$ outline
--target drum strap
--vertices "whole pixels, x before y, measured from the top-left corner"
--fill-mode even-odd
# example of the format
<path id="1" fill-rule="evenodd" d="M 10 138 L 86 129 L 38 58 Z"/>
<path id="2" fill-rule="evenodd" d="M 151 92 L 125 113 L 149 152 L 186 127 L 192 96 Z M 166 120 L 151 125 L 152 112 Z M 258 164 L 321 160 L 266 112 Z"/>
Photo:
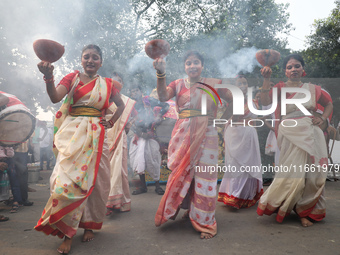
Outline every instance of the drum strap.
<path id="1" fill-rule="evenodd" d="M 185 109 L 179 112 L 179 119 L 183 119 L 188 118 L 202 116 L 206 116 L 213 115 L 209 113 L 206 115 L 202 115 L 200 110 L 192 109 Z"/>
<path id="2" fill-rule="evenodd" d="M 102 115 L 101 111 L 93 107 L 85 106 L 72 106 L 71 110 L 68 114 L 74 117 L 82 116 L 91 117 L 102 117 Z"/>

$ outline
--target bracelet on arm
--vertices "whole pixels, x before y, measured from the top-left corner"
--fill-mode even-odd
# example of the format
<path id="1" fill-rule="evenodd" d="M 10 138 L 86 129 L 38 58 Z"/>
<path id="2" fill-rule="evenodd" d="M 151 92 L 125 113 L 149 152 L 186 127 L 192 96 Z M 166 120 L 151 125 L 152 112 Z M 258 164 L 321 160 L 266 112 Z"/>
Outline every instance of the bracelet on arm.
<path id="1" fill-rule="evenodd" d="M 156 77 L 159 78 L 165 78 L 166 76 L 166 72 L 162 73 L 161 74 L 158 70 L 156 73 Z"/>
<path id="2" fill-rule="evenodd" d="M 112 128 L 114 126 L 114 122 L 111 120 L 108 121 Z"/>
<path id="3" fill-rule="evenodd" d="M 324 123 L 326 120 L 326 118 L 321 115 L 320 116 L 320 117 L 323 121 Z"/>
<path id="4" fill-rule="evenodd" d="M 43 78 L 46 84 L 47 83 L 53 83 L 54 81 L 54 77 L 52 74 L 52 77 L 48 79 L 46 79 L 45 75 Z"/>

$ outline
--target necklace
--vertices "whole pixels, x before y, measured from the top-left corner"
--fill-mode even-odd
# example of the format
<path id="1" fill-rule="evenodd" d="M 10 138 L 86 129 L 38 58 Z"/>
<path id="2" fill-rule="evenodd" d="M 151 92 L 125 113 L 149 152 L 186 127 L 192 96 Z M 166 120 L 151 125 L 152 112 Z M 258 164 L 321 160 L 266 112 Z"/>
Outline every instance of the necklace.
<path id="1" fill-rule="evenodd" d="M 198 82 L 202 82 L 203 78 L 200 78 L 198 81 L 194 82 L 190 82 L 188 78 L 187 78 L 183 81 L 185 81 L 185 84 L 186 88 L 190 88 L 193 84 L 194 85 Z"/>

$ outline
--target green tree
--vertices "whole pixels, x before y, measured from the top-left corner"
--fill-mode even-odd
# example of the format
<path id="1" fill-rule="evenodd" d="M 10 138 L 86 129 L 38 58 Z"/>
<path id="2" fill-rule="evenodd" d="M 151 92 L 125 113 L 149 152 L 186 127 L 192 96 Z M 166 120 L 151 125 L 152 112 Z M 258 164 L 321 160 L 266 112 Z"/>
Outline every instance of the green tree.
<path id="1" fill-rule="evenodd" d="M 316 20 L 313 25 L 314 32 L 308 37 L 308 48 L 304 51 L 302 53 L 308 64 L 306 68 L 308 72 L 310 77 L 321 78 L 335 78 L 340 77 L 340 31 L 340 1 L 338 0 L 334 2 L 336 3 L 336 7 L 332 11 L 329 17 L 324 19 Z"/>
<path id="2" fill-rule="evenodd" d="M 315 79 L 315 83 L 322 85 L 327 91 L 329 91 L 332 97 L 334 106 L 334 118 L 337 123 L 340 118 L 340 113 L 335 110 L 340 108 L 340 91 L 338 88 L 340 79 L 340 0 L 335 1 L 336 6 L 332 11 L 328 18 L 316 20 L 313 25 L 313 32 L 308 38 L 308 48 L 304 51 L 301 52 L 306 63 L 306 71 L 308 75 L 307 77 L 316 78 L 320 79 Z"/>

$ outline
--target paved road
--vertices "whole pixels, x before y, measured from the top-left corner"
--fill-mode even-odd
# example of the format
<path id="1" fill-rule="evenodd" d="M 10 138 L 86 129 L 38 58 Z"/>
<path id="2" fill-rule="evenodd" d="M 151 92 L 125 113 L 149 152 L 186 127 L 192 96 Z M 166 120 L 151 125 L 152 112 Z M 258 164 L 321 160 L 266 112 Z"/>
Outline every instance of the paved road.
<path id="1" fill-rule="evenodd" d="M 181 211 L 177 219 L 167 223 L 158 229 L 154 225 L 154 216 L 161 197 L 154 192 L 154 186 L 148 186 L 148 193 L 132 197 L 132 211 L 125 213 L 116 213 L 106 218 L 102 230 L 96 233 L 95 240 L 89 243 L 81 243 L 82 230 L 79 230 L 75 238 L 70 254 L 90 255 L 95 254 L 146 254 L 155 255 L 165 254 L 169 255 L 184 254 L 206 255 L 211 254 L 261 254 L 265 255 L 302 254 L 340 255 L 340 182 L 326 182 L 327 213 L 326 219 L 309 228 L 303 228 L 295 214 L 290 215 L 281 225 L 275 222 L 274 216 L 257 216 L 255 207 L 249 209 L 237 210 L 230 209 L 218 203 L 216 211 L 216 217 L 218 224 L 218 235 L 210 240 L 201 240 L 198 233 L 194 231 L 190 222 L 180 219 L 184 211 Z M 34 202 L 34 206 L 21 208 L 17 214 L 9 214 L 10 208 L 0 203 L 0 213 L 10 217 L 9 221 L 0 223 L 0 255 L 7 255 L 26 254 L 43 255 L 58 254 L 56 250 L 61 242 L 60 238 L 45 235 L 33 229 L 49 196 L 48 178 L 52 171 L 42 171 L 41 175 L 44 179 L 35 184 L 29 185 L 38 191 L 29 194 L 30 200 Z"/>

